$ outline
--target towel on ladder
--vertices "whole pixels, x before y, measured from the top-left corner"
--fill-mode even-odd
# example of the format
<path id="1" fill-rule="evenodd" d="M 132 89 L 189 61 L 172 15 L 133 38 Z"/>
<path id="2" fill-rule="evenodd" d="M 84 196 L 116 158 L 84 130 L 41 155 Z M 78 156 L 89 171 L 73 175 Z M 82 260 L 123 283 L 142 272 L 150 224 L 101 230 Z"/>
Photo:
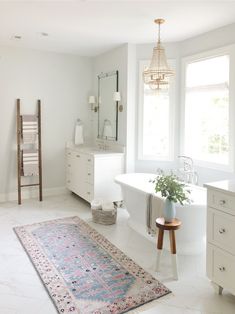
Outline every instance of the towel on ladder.
<path id="1" fill-rule="evenodd" d="M 38 176 L 39 174 L 39 168 L 38 151 L 36 150 L 23 150 L 23 171 L 23 175 L 26 176 Z"/>
<path id="2" fill-rule="evenodd" d="M 162 216 L 163 209 L 164 203 L 164 199 L 160 197 L 159 197 L 155 194 L 149 194 L 148 200 L 147 211 L 147 215 L 146 219 L 147 223 L 147 230 L 149 234 L 154 235 L 156 234 L 157 227 L 156 226 L 156 220 L 157 218 Z"/>
<path id="3" fill-rule="evenodd" d="M 37 140 L 38 127 L 38 123 L 37 116 L 33 115 L 23 115 L 22 118 L 22 135 L 23 143 L 26 144 L 36 144 Z"/>

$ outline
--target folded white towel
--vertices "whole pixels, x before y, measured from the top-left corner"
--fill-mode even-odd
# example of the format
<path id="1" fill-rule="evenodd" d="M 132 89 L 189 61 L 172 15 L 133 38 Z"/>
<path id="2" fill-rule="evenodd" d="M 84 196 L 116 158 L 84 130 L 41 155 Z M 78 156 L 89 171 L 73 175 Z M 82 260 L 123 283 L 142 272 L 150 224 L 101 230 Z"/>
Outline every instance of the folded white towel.
<path id="1" fill-rule="evenodd" d="M 23 123 L 28 122 L 37 122 L 37 116 L 35 115 L 22 115 L 22 119 Z"/>
<path id="2" fill-rule="evenodd" d="M 23 168 L 23 175 L 26 176 L 38 176 L 39 172 L 38 166 L 38 162 L 34 163 L 32 162 L 28 162 L 30 163 L 24 163 Z"/>
<path id="3" fill-rule="evenodd" d="M 96 199 L 92 201 L 91 204 L 91 209 L 93 209 L 98 210 L 96 209 L 101 210 L 102 208 L 102 200 L 100 199 Z"/>
<path id="4" fill-rule="evenodd" d="M 34 153 L 30 154 L 31 153 L 26 154 L 28 153 L 23 153 L 23 157 L 26 158 L 33 157 L 37 157 L 38 155 L 38 153 Z"/>
<path id="5" fill-rule="evenodd" d="M 113 132 L 112 127 L 110 120 L 106 119 L 104 121 L 103 132 L 102 134 L 103 138 L 109 138 L 113 136 Z"/>
<path id="6" fill-rule="evenodd" d="M 23 126 L 37 126 L 38 123 L 36 121 L 34 122 L 26 122 L 24 121 L 22 122 Z"/>
<path id="7" fill-rule="evenodd" d="M 114 204 L 111 202 L 106 202 L 108 203 L 103 203 L 102 206 L 102 210 L 105 211 L 110 211 L 114 210 Z"/>
<path id="8" fill-rule="evenodd" d="M 23 161 L 24 163 L 27 162 L 38 162 L 38 157 L 23 157 Z"/>
<path id="9" fill-rule="evenodd" d="M 38 141 L 37 140 L 36 132 L 24 132 L 23 135 L 23 143 L 26 144 L 34 144 Z"/>
<path id="10" fill-rule="evenodd" d="M 27 129 L 29 128 L 25 129 L 23 127 L 23 135 L 26 133 L 37 133 L 38 129 L 37 131 L 37 128 L 33 128 Z"/>
<path id="11" fill-rule="evenodd" d="M 24 149 L 23 151 L 23 155 L 32 155 L 30 154 L 35 155 L 36 154 L 37 155 L 38 154 L 38 150 L 36 149 Z"/>

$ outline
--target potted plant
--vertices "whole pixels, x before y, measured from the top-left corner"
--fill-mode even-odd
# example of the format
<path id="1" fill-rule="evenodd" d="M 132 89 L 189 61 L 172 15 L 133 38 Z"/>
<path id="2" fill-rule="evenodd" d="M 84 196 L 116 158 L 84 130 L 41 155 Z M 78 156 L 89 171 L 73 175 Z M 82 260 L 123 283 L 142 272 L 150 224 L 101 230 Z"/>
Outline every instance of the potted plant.
<path id="1" fill-rule="evenodd" d="M 189 195 L 190 191 L 184 188 L 187 186 L 184 183 L 180 182 L 177 176 L 173 174 L 171 174 L 167 175 L 162 172 L 152 181 L 155 185 L 155 193 L 160 192 L 161 196 L 165 198 L 165 203 L 163 209 L 163 215 L 165 219 L 166 222 L 172 222 L 176 215 L 175 204 L 175 203 L 179 202 L 182 206 L 185 203 L 190 203 Z"/>

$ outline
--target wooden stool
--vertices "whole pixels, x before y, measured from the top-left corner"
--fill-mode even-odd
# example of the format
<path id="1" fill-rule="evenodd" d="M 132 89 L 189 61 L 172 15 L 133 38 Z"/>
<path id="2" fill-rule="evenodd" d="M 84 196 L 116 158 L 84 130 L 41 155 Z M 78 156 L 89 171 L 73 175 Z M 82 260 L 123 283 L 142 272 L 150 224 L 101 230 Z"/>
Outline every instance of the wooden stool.
<path id="1" fill-rule="evenodd" d="M 181 221 L 175 218 L 172 222 L 168 223 L 166 223 L 164 218 L 161 217 L 156 219 L 156 225 L 159 229 L 158 237 L 157 242 L 157 247 L 158 251 L 157 256 L 156 270 L 158 273 L 160 266 L 160 260 L 163 246 L 164 232 L 166 230 L 170 231 L 169 232 L 170 246 L 172 257 L 172 263 L 174 279 L 178 280 L 177 260 L 176 249 L 175 230 L 179 229 L 181 225 Z"/>

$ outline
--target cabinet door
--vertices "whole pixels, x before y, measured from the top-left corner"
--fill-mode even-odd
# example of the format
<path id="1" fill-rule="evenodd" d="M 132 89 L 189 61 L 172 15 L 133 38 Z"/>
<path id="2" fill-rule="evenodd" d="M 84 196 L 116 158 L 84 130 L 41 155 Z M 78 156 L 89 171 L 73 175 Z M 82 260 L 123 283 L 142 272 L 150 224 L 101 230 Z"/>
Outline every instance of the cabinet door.
<path id="1" fill-rule="evenodd" d="M 235 257 L 232 255 L 220 249 L 213 245 L 208 244 L 207 257 L 207 272 L 208 276 L 212 281 L 226 289 L 227 289 L 234 294 L 235 292 L 235 284 L 234 280 L 235 276 Z"/>
<path id="2" fill-rule="evenodd" d="M 208 207 L 207 226 L 207 238 L 209 242 L 219 247 L 224 250 L 226 250 L 234 255 L 235 255 L 235 246 L 234 242 L 235 236 L 235 228 L 234 230 L 235 222 L 235 217 L 231 215 Z"/>
<path id="3" fill-rule="evenodd" d="M 85 190 L 84 186 L 85 178 L 85 158 L 84 154 L 78 153 L 79 152 L 74 152 L 74 161 L 72 166 L 74 191 L 77 194 L 82 197 L 84 197 Z"/>

